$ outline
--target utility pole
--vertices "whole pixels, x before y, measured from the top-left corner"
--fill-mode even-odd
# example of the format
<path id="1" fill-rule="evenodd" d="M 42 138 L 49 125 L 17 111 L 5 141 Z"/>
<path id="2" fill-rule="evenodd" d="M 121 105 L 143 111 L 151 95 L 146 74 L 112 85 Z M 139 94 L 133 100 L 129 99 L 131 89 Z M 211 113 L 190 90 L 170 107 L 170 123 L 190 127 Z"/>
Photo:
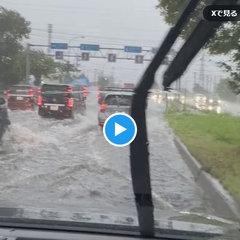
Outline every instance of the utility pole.
<path id="1" fill-rule="evenodd" d="M 49 44 L 48 51 L 49 56 L 51 53 L 51 47 L 50 47 L 52 40 L 52 31 L 53 25 L 52 24 L 48 24 L 48 46 Z"/>
<path id="2" fill-rule="evenodd" d="M 208 76 L 210 77 L 209 82 L 209 90 L 211 94 L 212 92 L 212 75 Z"/>
<path id="3" fill-rule="evenodd" d="M 197 76 L 196 78 L 197 73 L 195 71 L 194 73 L 194 87 L 196 85 L 197 81 Z"/>
<path id="4" fill-rule="evenodd" d="M 216 91 L 216 90 L 217 76 L 215 74 L 213 82 L 213 93 L 217 92 Z"/>
<path id="5" fill-rule="evenodd" d="M 27 83 L 29 79 L 30 73 L 30 45 L 28 42 L 26 50 L 26 78 L 25 82 Z"/>
<path id="6" fill-rule="evenodd" d="M 205 73 L 204 69 L 205 71 L 204 64 L 204 59 L 205 57 L 204 50 L 201 58 L 200 72 L 199 79 L 199 85 L 203 87 L 204 89 L 205 87 Z"/>
<path id="7" fill-rule="evenodd" d="M 76 60 L 76 66 L 78 70 L 79 70 L 81 66 L 79 57 L 77 55 Z"/>
<path id="8" fill-rule="evenodd" d="M 209 92 L 209 75 L 206 75 L 206 91 Z"/>

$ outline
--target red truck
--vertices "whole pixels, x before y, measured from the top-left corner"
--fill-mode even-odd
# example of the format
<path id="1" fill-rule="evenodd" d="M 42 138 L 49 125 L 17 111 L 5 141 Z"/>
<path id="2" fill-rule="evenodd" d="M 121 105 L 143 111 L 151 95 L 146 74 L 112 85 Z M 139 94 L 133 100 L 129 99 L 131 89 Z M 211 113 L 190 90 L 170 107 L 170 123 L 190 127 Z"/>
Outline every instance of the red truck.
<path id="1" fill-rule="evenodd" d="M 131 83 L 124 83 L 124 88 L 133 89 L 135 88 L 135 84 Z"/>

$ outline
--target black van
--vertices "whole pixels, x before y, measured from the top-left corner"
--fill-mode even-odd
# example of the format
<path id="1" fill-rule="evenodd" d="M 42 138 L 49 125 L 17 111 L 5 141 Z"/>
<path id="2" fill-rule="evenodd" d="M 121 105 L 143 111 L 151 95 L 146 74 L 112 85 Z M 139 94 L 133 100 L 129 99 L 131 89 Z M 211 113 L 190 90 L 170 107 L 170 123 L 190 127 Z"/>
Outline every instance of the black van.
<path id="1" fill-rule="evenodd" d="M 85 99 L 83 95 L 83 90 L 81 86 L 72 86 L 69 84 L 43 84 L 41 88 L 41 92 L 38 99 L 38 107 L 39 105 L 38 115 L 44 117 L 67 118 L 73 118 L 76 113 L 84 114 L 86 110 L 86 106 Z"/>

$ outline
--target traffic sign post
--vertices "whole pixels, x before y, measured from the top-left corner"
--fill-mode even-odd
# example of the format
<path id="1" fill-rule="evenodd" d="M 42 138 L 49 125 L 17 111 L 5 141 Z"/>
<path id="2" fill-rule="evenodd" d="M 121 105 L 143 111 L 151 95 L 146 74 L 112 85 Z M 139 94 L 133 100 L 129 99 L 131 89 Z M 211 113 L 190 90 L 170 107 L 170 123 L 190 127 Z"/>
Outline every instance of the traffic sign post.
<path id="1" fill-rule="evenodd" d="M 158 48 L 152 48 L 151 52 L 153 53 L 151 54 L 156 54 L 158 52 Z"/>
<path id="2" fill-rule="evenodd" d="M 99 51 L 100 50 L 100 46 L 98 45 L 83 44 L 81 44 L 80 47 L 81 50 L 84 51 Z"/>
<path id="3" fill-rule="evenodd" d="M 89 61 L 90 57 L 89 53 L 87 52 L 82 52 L 81 56 L 81 60 L 84 61 Z"/>
<path id="4" fill-rule="evenodd" d="M 68 44 L 64 43 L 51 43 L 51 47 L 50 45 L 51 49 L 60 49 L 64 50 L 68 49 Z"/>
<path id="5" fill-rule="evenodd" d="M 116 62 L 116 58 L 117 58 L 116 54 L 108 54 L 108 62 Z"/>
<path id="6" fill-rule="evenodd" d="M 56 51 L 55 55 L 55 59 L 62 60 L 63 58 L 63 52 L 61 51 Z"/>
<path id="7" fill-rule="evenodd" d="M 68 46 L 68 44 L 64 43 L 51 43 L 51 49 L 58 49 L 65 50 L 69 48 L 81 48 L 82 52 L 80 58 L 84 61 L 90 61 L 90 58 L 101 59 L 107 59 L 109 63 L 110 62 L 115 62 L 119 60 L 135 60 L 135 64 L 141 64 L 146 61 L 152 61 L 153 55 L 157 53 L 158 49 L 159 48 L 152 48 L 148 50 L 142 49 L 142 47 L 130 46 L 126 46 L 123 48 L 116 48 L 106 47 L 100 48 L 100 45 L 84 44 L 79 45 L 81 46 Z M 129 53 L 128 56 L 124 57 L 118 57 L 118 54 L 115 54 L 109 53 L 109 51 L 124 51 L 125 53 Z M 63 58 L 59 52 L 57 55 L 48 55 L 54 57 L 57 59 L 63 59 L 65 57 L 75 57 L 77 56 L 69 55 L 64 54 L 64 50 L 63 53 Z M 29 44 L 29 46 L 34 47 L 49 47 L 49 45 L 43 44 Z M 168 65 L 170 61 L 167 56 L 162 63 L 162 65 Z M 92 52 L 93 51 L 99 51 L 100 56 L 96 56 L 98 53 L 95 54 L 90 56 L 90 52 Z M 146 52 L 150 53 L 150 58 L 145 58 L 146 55 L 141 54 L 142 52 Z M 106 51 L 107 49 L 108 53 L 103 53 L 102 50 Z M 170 55 L 172 55 L 171 52 Z"/>
<path id="8" fill-rule="evenodd" d="M 135 59 L 135 63 L 138 64 L 143 64 L 144 56 L 142 55 L 136 55 Z"/>
<path id="9" fill-rule="evenodd" d="M 142 52 L 142 48 L 140 47 L 129 46 L 125 46 L 124 49 L 125 52 L 132 53 L 141 53 Z"/>

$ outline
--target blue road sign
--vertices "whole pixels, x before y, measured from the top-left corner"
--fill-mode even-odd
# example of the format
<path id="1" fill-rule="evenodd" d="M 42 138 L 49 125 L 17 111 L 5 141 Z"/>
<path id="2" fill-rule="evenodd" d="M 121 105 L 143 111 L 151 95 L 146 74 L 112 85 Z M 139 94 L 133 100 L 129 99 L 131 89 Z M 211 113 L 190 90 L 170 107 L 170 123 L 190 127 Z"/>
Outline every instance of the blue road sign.
<path id="1" fill-rule="evenodd" d="M 51 49 L 68 49 L 68 44 L 66 43 L 51 43 Z"/>
<path id="2" fill-rule="evenodd" d="M 134 53 L 141 53 L 142 52 L 142 48 L 140 47 L 129 46 L 125 46 L 124 49 L 125 52 Z"/>
<path id="3" fill-rule="evenodd" d="M 137 126 L 134 120 L 130 115 L 123 113 L 116 113 L 110 116 L 109 116 L 104 125 L 103 129 L 103 133 L 106 140 L 112 145 L 118 147 L 124 147 L 130 144 L 135 138 L 137 134 Z"/>
<path id="4" fill-rule="evenodd" d="M 86 51 L 99 51 L 100 50 L 100 46 L 98 45 L 83 44 L 81 44 L 80 47 L 81 50 Z"/>

